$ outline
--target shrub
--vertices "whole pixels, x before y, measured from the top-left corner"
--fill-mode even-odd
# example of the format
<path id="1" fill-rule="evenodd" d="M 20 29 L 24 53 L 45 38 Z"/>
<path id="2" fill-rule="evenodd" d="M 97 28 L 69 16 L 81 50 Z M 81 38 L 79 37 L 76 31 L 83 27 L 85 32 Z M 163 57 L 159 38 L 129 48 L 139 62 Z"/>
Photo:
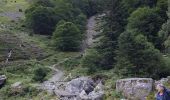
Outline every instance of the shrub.
<path id="1" fill-rule="evenodd" d="M 47 76 L 48 70 L 45 68 L 38 68 L 34 71 L 34 75 L 33 80 L 36 81 L 43 82 L 44 81 L 46 76 Z"/>
<path id="2" fill-rule="evenodd" d="M 71 22 L 63 22 L 59 24 L 56 28 L 55 32 L 53 34 L 53 42 L 57 49 L 58 49 L 62 51 L 76 51 L 80 49 L 80 47 L 82 36 L 79 29 L 78 29 L 76 25 Z"/>

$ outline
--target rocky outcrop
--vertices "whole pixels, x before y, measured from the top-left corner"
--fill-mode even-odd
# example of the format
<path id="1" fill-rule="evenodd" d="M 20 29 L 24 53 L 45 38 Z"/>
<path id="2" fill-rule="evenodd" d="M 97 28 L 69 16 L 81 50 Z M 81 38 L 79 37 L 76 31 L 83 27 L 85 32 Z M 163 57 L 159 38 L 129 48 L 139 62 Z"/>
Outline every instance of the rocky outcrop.
<path id="1" fill-rule="evenodd" d="M 117 91 L 122 93 L 125 98 L 127 98 L 129 100 L 145 100 L 145 97 L 148 96 L 151 91 L 152 91 L 153 87 L 153 83 L 154 83 L 153 79 L 149 78 L 131 78 L 127 79 L 122 79 L 117 81 L 116 84 L 116 89 Z"/>
<path id="2" fill-rule="evenodd" d="M 0 75 L 0 86 L 1 88 L 3 84 L 4 85 L 6 81 L 7 77 L 4 75 Z"/>
<path id="3" fill-rule="evenodd" d="M 58 88 L 56 88 L 55 93 L 56 95 L 60 97 L 61 100 L 103 100 L 104 94 L 103 84 L 101 82 L 96 85 L 96 84 L 91 78 L 87 77 L 79 77 L 81 78 L 74 79 L 67 83 L 64 90 L 58 90 Z"/>
<path id="4" fill-rule="evenodd" d="M 67 83 L 66 88 L 65 90 L 71 93 L 78 94 L 82 92 L 83 90 L 88 94 L 93 91 L 94 87 L 94 81 L 90 78 L 86 77 L 82 77 L 80 78 L 74 79 Z"/>
<path id="5" fill-rule="evenodd" d="M 104 94 L 104 90 L 103 92 L 104 88 L 103 90 L 103 84 L 100 82 L 94 89 L 93 91 L 88 94 L 83 90 L 79 95 L 80 100 L 103 100 Z"/>

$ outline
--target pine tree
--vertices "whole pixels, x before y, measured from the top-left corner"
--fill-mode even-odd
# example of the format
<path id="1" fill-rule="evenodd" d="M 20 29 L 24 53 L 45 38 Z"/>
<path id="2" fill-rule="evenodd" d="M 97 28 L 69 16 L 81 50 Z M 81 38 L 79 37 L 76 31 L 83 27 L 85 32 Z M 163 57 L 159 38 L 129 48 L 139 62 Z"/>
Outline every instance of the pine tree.
<path id="1" fill-rule="evenodd" d="M 105 69 L 109 69 L 113 68 L 113 67 L 116 62 L 115 57 L 116 57 L 117 43 L 118 43 L 117 41 L 119 36 L 124 30 L 124 28 L 126 24 L 126 18 L 127 20 L 126 12 L 123 7 L 121 0 L 110 0 L 106 2 L 107 6 L 108 13 L 104 19 L 104 20 L 106 23 L 100 28 L 103 29 L 103 33 L 101 33 L 102 37 L 96 44 L 96 45 L 93 49 L 98 53 L 101 58 L 102 59 L 97 59 L 100 61 L 98 61 L 99 63 L 95 65 L 99 67 L 97 68 Z M 86 56 L 85 57 L 87 60 Z"/>
<path id="2" fill-rule="evenodd" d="M 164 21 L 159 14 L 158 15 L 157 9 L 153 8 L 145 7 L 141 8 L 139 8 L 131 14 L 129 18 L 128 17 L 128 21 L 127 30 L 134 30 L 138 32 L 136 33 L 140 33 L 147 37 L 148 41 L 154 44 L 154 46 L 158 49 L 160 49 L 161 48 L 160 43 L 158 40 L 158 31 L 159 31 L 161 26 L 164 22 Z"/>
<path id="3" fill-rule="evenodd" d="M 119 38 L 119 48 L 117 68 L 118 71 L 121 72 L 121 70 L 126 70 L 122 73 L 127 76 L 144 77 L 151 77 L 155 78 L 159 77 L 160 73 L 161 73 L 161 69 L 164 68 L 164 64 L 163 59 L 159 51 L 160 50 L 155 49 L 152 43 L 148 42 L 147 39 L 144 35 L 138 33 L 132 32 L 123 32 Z"/>
<path id="4" fill-rule="evenodd" d="M 71 22 L 62 22 L 64 21 L 60 22 L 56 28 L 55 32 L 53 34 L 53 40 L 54 44 L 56 47 L 58 49 L 62 51 L 76 51 L 80 49 L 80 45 L 82 37 L 80 31 L 77 27 L 76 25 Z"/>
<path id="5" fill-rule="evenodd" d="M 161 45 L 162 49 L 161 50 L 165 52 L 163 53 L 169 53 L 170 52 L 169 47 L 170 49 L 170 7 L 168 7 L 168 9 L 167 14 L 168 18 L 167 22 L 163 24 L 161 30 L 159 32 L 159 38 Z M 170 4 L 170 0 L 168 3 Z"/>

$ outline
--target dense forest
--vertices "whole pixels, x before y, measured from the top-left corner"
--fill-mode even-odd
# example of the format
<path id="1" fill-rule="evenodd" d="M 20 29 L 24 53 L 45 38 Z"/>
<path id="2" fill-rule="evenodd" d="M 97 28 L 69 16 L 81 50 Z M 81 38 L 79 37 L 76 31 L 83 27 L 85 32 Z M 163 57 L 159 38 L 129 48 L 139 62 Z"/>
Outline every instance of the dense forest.
<path id="1" fill-rule="evenodd" d="M 30 0 L 29 5 L 24 11 L 25 16 L 24 20 L 21 21 L 22 25 L 21 25 L 24 30 L 28 31 L 30 37 L 41 36 L 45 36 L 48 40 L 48 48 L 52 49 L 58 52 L 78 54 L 78 57 L 70 57 L 69 60 L 62 64 L 64 70 L 71 72 L 71 70 L 75 71 L 75 70 L 86 75 L 91 76 L 102 77 L 106 82 L 114 77 L 121 78 L 128 78 L 135 77 L 148 78 L 159 79 L 170 75 L 170 22 L 170 9 L 168 6 L 168 0 Z M 95 45 L 88 47 L 82 54 L 82 41 L 86 39 L 87 22 L 89 18 L 98 15 L 103 15 L 99 22 L 97 30 L 101 33 L 95 36 L 98 40 L 93 44 Z M 43 68 L 38 68 L 34 73 L 33 80 L 36 81 L 43 82 L 49 71 Z M 102 72 L 107 73 L 111 73 L 112 76 L 107 77 L 107 75 L 99 74 Z M 82 67 L 83 71 L 78 68 Z M 54 59 L 56 57 L 47 59 Z M 42 63 L 39 60 L 38 63 Z"/>
<path id="2" fill-rule="evenodd" d="M 96 46 L 92 47 L 82 59 L 82 67 L 89 67 L 89 73 L 97 70 L 95 69 L 104 70 L 115 69 L 115 73 L 125 76 L 146 77 L 158 78 L 166 76 L 170 74 L 168 62 L 166 55 L 168 55 L 169 50 L 168 41 L 169 41 L 168 24 L 168 14 L 166 13 L 168 10 L 168 5 L 167 0 L 102 0 L 61 0 L 57 1 L 47 0 L 39 0 L 33 2 L 30 8 L 26 10 L 26 21 L 31 29 L 32 29 L 34 34 L 43 34 L 52 36 L 53 44 L 57 49 L 64 51 L 75 51 L 80 49 L 81 40 L 83 39 L 83 34 L 85 31 L 86 19 L 96 14 L 104 13 L 107 15 L 103 18 L 104 22 L 99 29 L 103 30 L 102 35 L 101 41 L 96 43 Z"/>

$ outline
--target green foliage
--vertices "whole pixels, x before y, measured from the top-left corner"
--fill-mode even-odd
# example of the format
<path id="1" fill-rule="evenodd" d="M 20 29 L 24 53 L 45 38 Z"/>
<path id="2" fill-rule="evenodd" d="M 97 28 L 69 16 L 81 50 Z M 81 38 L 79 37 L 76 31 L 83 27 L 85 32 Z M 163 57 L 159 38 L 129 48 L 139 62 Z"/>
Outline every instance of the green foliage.
<path id="1" fill-rule="evenodd" d="M 158 9 L 158 12 L 162 19 L 165 21 L 169 18 L 168 17 L 166 13 L 168 9 L 168 0 L 157 0 L 157 4 L 156 8 Z"/>
<path id="2" fill-rule="evenodd" d="M 146 6 L 153 7 L 156 5 L 157 1 L 158 0 L 123 0 L 122 3 L 124 4 L 125 8 L 125 10 L 126 8 L 129 14 L 136 10 L 137 8 Z"/>
<path id="3" fill-rule="evenodd" d="M 162 49 L 161 50 L 165 52 L 163 53 L 168 53 L 169 52 L 168 48 L 170 47 L 169 42 L 170 38 L 169 40 L 169 35 L 170 29 L 167 27 L 170 26 L 170 20 L 167 20 L 167 22 L 163 24 L 161 29 L 158 34 L 160 42 L 163 43 L 161 45 Z"/>
<path id="4" fill-rule="evenodd" d="M 82 30 L 82 33 L 85 29 L 86 21 L 86 15 L 84 15 L 80 9 L 75 7 L 74 8 L 72 4 L 68 2 L 63 2 L 65 1 L 61 2 L 61 1 L 59 2 L 58 0 L 57 5 L 55 8 L 56 15 L 58 20 L 64 20 L 70 22 L 71 22 L 77 25 L 81 32 Z"/>
<path id="5" fill-rule="evenodd" d="M 89 17 L 103 10 L 103 8 L 101 8 L 105 5 L 102 3 L 106 3 L 104 1 L 106 0 L 70 0 L 72 1 L 68 0 L 72 3 L 73 6 L 80 9 L 83 13 Z"/>
<path id="6" fill-rule="evenodd" d="M 168 56 L 164 56 L 163 61 L 164 59 L 165 65 L 165 66 L 162 70 L 161 68 L 162 73 L 160 74 L 159 75 L 159 76 L 164 77 L 165 77 L 169 76 L 170 72 L 170 57 Z"/>
<path id="7" fill-rule="evenodd" d="M 117 67 L 121 69 L 122 68 L 126 70 L 127 75 L 142 77 L 151 77 L 156 78 L 161 77 L 160 74 L 162 74 L 164 71 L 165 65 L 163 61 L 163 59 L 159 51 L 156 49 L 154 47 L 151 43 L 147 41 L 146 37 L 145 37 L 141 34 L 140 34 L 133 32 L 125 32 L 123 33 L 122 33 L 119 39 L 119 48 L 118 61 L 118 65 Z M 128 63 L 129 66 L 126 66 L 124 65 Z M 126 61 L 122 62 L 122 60 L 123 59 Z M 136 70 L 137 69 L 139 70 Z"/>
<path id="8" fill-rule="evenodd" d="M 38 68 L 34 71 L 34 75 L 33 79 L 34 81 L 43 82 L 45 80 L 45 76 L 46 77 L 49 70 L 46 68 L 40 68 L 42 67 Z"/>
<path id="9" fill-rule="evenodd" d="M 96 47 L 98 51 L 102 56 L 103 59 L 101 64 L 102 64 L 103 67 L 107 69 L 113 68 L 113 65 L 116 63 L 115 60 L 117 45 L 118 42 L 117 42 L 119 35 L 123 32 L 127 22 L 127 13 L 125 9 L 124 9 L 122 4 L 122 0 L 112 0 L 108 1 L 108 9 L 110 10 L 109 15 L 107 15 L 105 19 L 106 23 L 107 24 L 103 27 L 100 28 L 103 28 L 103 39 L 102 37 L 99 43 Z"/>
<path id="10" fill-rule="evenodd" d="M 159 32 L 159 37 L 160 41 L 162 44 L 161 43 L 162 49 L 163 52 L 164 50 L 164 53 L 169 53 L 169 49 L 170 45 L 169 46 L 170 40 L 169 34 L 170 32 L 170 28 L 169 30 L 170 22 L 170 9 L 168 9 L 166 17 L 167 15 L 168 17 L 167 22 L 165 22 L 162 26 L 161 30 Z M 162 8 L 162 11 L 166 10 L 167 7 L 163 5 L 167 5 L 167 2 L 160 0 L 159 1 L 161 2 L 157 5 L 161 6 L 159 7 Z"/>
<path id="11" fill-rule="evenodd" d="M 75 68 L 79 66 L 80 62 L 80 58 L 71 58 L 67 60 L 62 64 L 61 64 L 66 70 L 70 70 Z"/>
<path id="12" fill-rule="evenodd" d="M 28 25 L 33 31 L 33 32 L 37 34 L 50 35 L 54 32 L 56 25 L 60 20 L 64 20 L 76 24 L 81 32 L 84 32 L 85 28 L 86 20 L 86 15 L 84 15 L 78 6 L 73 6 L 72 2 L 65 0 L 54 1 L 52 0 L 37 0 L 33 2 L 33 3 L 30 7 L 30 8 L 26 10 L 26 21 Z"/>
<path id="13" fill-rule="evenodd" d="M 150 93 L 146 98 L 146 100 L 155 100 L 155 93 L 153 92 L 154 93 Z"/>
<path id="14" fill-rule="evenodd" d="M 49 7 L 54 7 L 55 5 L 54 4 L 54 0 L 35 0 L 33 1 L 34 5 L 38 6 Z"/>
<path id="15" fill-rule="evenodd" d="M 53 34 L 53 40 L 54 44 L 56 47 L 58 49 L 62 51 L 75 51 L 80 49 L 80 45 L 82 37 L 82 36 L 79 30 L 76 25 L 70 22 L 66 22 L 62 24 L 58 26 L 57 25 L 55 32 Z"/>
<path id="16" fill-rule="evenodd" d="M 7 86 L 1 89 L 0 98 L 0 99 L 5 100 L 17 100 L 15 99 L 19 100 L 17 99 L 22 100 L 24 100 L 22 99 L 26 100 L 26 98 L 31 97 L 31 98 L 38 95 L 38 93 L 39 93 L 41 92 L 34 87 L 31 87 L 33 86 L 26 84 L 28 85 L 22 85 L 22 87 L 21 91 L 19 91 L 17 92 L 12 90 L 10 85 Z"/>
<path id="17" fill-rule="evenodd" d="M 96 69 L 100 69 L 101 64 L 100 66 L 101 57 L 99 53 L 95 50 L 93 49 L 91 49 L 86 52 L 88 53 L 85 53 L 83 57 L 81 62 L 81 66 L 84 67 L 88 68 L 88 74 L 92 74 L 98 70 Z"/>
<path id="18" fill-rule="evenodd" d="M 119 92 L 113 91 L 112 96 L 113 97 L 117 99 L 120 99 L 124 98 L 121 92 Z"/>
<path id="19" fill-rule="evenodd" d="M 98 53 L 99 57 L 99 58 L 93 54 L 92 54 L 94 58 L 89 58 L 92 59 L 96 59 L 97 61 L 97 63 L 94 63 L 93 60 L 89 60 L 88 64 L 89 63 L 93 63 L 93 66 L 97 66 L 96 67 L 97 68 L 107 70 L 112 69 L 114 64 L 116 63 L 115 59 L 117 46 L 117 40 L 120 34 L 124 31 L 124 27 L 126 24 L 126 16 L 127 18 L 125 11 L 122 7 L 121 1 L 120 0 L 116 0 L 112 1 L 112 0 L 107 2 L 108 6 L 108 8 L 106 8 L 110 10 L 109 14 L 103 19 L 106 21 L 105 26 L 102 26 L 101 29 L 103 29 L 102 36 L 98 42 L 97 41 L 95 48 L 94 46 L 93 52 L 94 52 Z M 96 68 L 94 67 L 92 67 L 92 68 Z M 95 58 L 97 57 L 97 59 Z"/>
<path id="20" fill-rule="evenodd" d="M 139 33 L 141 33 L 145 36 L 147 37 L 148 41 L 153 43 L 155 47 L 159 49 L 161 48 L 160 43 L 158 40 L 158 32 L 160 29 L 160 28 L 164 21 L 163 20 L 159 14 L 158 14 L 156 9 L 152 9 L 148 7 L 143 7 L 145 8 L 139 8 L 131 14 L 128 20 L 127 30 L 135 30 Z"/>
<path id="21" fill-rule="evenodd" d="M 54 9 L 40 6 L 36 7 L 34 6 L 32 7 L 28 10 L 26 12 L 26 17 L 28 24 L 29 25 L 32 30 L 33 28 L 34 33 L 39 34 L 43 34 L 48 35 L 52 34 L 53 30 L 54 31 L 57 20 L 55 17 L 55 13 Z"/>

